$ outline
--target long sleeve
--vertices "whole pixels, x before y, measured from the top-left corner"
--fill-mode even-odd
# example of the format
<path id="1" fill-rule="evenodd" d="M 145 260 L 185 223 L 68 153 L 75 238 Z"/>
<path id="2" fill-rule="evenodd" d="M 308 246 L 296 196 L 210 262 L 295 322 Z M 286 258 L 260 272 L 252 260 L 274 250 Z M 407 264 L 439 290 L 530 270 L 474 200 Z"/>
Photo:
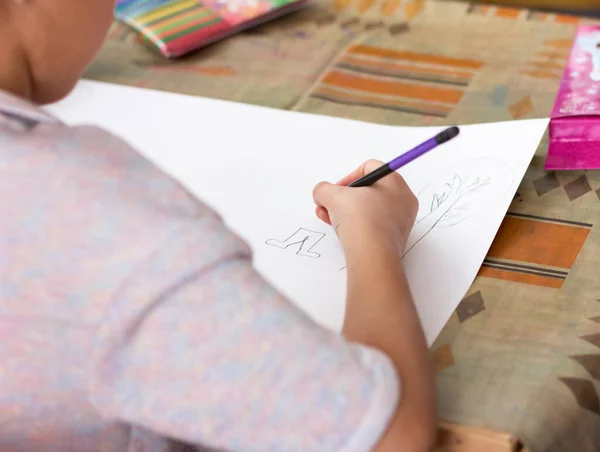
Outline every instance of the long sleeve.
<path id="1" fill-rule="evenodd" d="M 6 195 L 0 207 L 0 332 L 0 356 L 5 369 L 0 386 L 0 450 L 59 452 L 101 451 L 106 452 L 176 452 L 180 443 L 196 444 L 200 450 L 318 452 L 369 450 L 386 427 L 398 401 L 398 380 L 387 358 L 379 352 L 348 343 L 338 335 L 322 330 L 273 289 L 253 270 L 248 247 L 224 227 L 218 215 L 121 140 L 93 126 L 67 127 L 30 105 L 0 92 L 0 167 L 6 170 L 0 184 Z"/>
<path id="2" fill-rule="evenodd" d="M 240 452 L 253 451 L 320 451 L 365 452 L 371 450 L 386 428 L 395 410 L 399 396 L 399 382 L 390 361 L 378 351 L 347 342 L 343 337 L 320 328 L 267 283 L 252 267 L 249 252 L 243 243 L 213 218 L 207 218 L 178 232 L 134 270 L 116 293 L 98 330 L 91 374 L 90 398 L 105 417 L 149 429 L 171 438 L 214 449 Z"/>

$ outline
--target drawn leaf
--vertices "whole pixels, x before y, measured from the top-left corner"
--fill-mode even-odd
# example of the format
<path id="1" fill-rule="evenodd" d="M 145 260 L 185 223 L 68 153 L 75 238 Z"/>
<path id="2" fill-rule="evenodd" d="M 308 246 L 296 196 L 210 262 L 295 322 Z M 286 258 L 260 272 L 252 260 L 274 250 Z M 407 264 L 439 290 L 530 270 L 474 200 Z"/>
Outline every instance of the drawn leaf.
<path id="1" fill-rule="evenodd" d="M 423 209 L 416 222 L 403 257 L 432 231 L 439 228 L 451 227 L 460 223 L 464 220 L 483 211 L 490 205 L 505 196 L 514 180 L 514 172 L 509 166 L 500 161 L 493 162 L 488 159 L 474 159 L 463 163 L 434 180 L 419 193 L 419 198 L 423 203 Z"/>
<path id="2" fill-rule="evenodd" d="M 431 202 L 429 212 L 418 221 L 430 224 L 435 224 L 440 227 L 448 226 L 457 222 L 461 221 L 461 216 L 467 214 L 473 204 L 466 204 L 464 198 L 477 193 L 489 185 L 492 179 L 488 177 L 484 179 L 480 177 L 472 178 L 455 172 L 450 179 L 450 182 L 446 182 L 447 189 L 437 193 L 434 193 Z"/>
<path id="3" fill-rule="evenodd" d="M 455 173 L 453 179 L 453 184 L 456 188 L 454 189 L 458 190 L 460 187 L 462 183 L 462 181 L 459 175 Z"/>
<path id="4" fill-rule="evenodd" d="M 428 216 L 435 213 L 438 215 L 443 215 L 443 211 L 435 212 L 439 209 L 445 209 L 446 207 L 444 204 L 448 202 L 449 199 L 455 199 L 459 194 L 459 187 L 463 184 L 463 180 L 455 173 L 451 182 L 444 184 L 448 187 L 449 191 L 443 191 L 439 193 L 434 193 L 432 199 Z"/>
<path id="5" fill-rule="evenodd" d="M 451 183 L 449 184 L 448 185 L 450 189 L 450 193 L 447 195 L 450 197 L 455 194 L 459 193 L 461 185 L 462 185 L 462 180 L 458 174 L 454 174 Z"/>
<path id="6" fill-rule="evenodd" d="M 445 219 L 452 218 L 462 214 L 465 211 L 471 206 L 468 204 L 466 205 L 451 208 L 444 216 Z"/>
<path id="7" fill-rule="evenodd" d="M 460 215 L 460 212 L 448 212 L 444 217 L 445 220 L 450 220 L 454 218 L 455 218 Z"/>
<path id="8" fill-rule="evenodd" d="M 441 202 L 440 199 L 437 194 L 434 194 L 430 210 L 431 212 L 439 207 Z"/>
<path id="9" fill-rule="evenodd" d="M 463 191 L 462 190 L 461 195 L 466 196 L 477 192 L 481 189 L 489 184 L 491 180 L 489 177 L 483 180 L 482 180 L 478 177 L 473 183 L 465 187 Z"/>
<path id="10" fill-rule="evenodd" d="M 477 177 L 471 181 L 468 177 L 461 177 L 455 174 L 452 181 L 453 197 L 453 201 L 454 203 L 439 220 L 437 224 L 441 227 L 452 225 L 461 220 L 464 215 L 467 215 L 472 206 L 472 203 L 464 203 L 469 196 L 479 193 L 492 182 L 490 177 L 483 179 L 481 177 Z"/>

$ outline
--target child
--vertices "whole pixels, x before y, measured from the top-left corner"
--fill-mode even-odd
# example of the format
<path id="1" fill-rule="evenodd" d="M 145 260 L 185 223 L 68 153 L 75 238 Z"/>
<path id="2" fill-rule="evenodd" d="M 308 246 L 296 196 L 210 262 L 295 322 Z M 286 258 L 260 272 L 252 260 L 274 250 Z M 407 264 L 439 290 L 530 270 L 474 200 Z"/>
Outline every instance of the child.
<path id="1" fill-rule="evenodd" d="M 113 0 L 0 0 L 0 357 L 0 451 L 28 451 L 174 451 L 189 447 L 204 451 L 367 452 L 425 451 L 431 447 L 435 430 L 434 391 L 426 344 L 407 284 L 400 256 L 416 216 L 417 201 L 401 177 L 394 173 L 368 189 L 343 187 L 380 163 L 368 162 L 337 185 L 320 183 L 313 192 L 318 217 L 335 228 L 345 252 L 348 276 L 347 310 L 342 336 L 322 329 L 295 308 L 254 271 L 247 246 L 224 226 L 216 214 L 118 139 L 95 127 L 68 127 L 27 102 L 48 103 L 67 95 L 101 44 L 112 18 Z"/>

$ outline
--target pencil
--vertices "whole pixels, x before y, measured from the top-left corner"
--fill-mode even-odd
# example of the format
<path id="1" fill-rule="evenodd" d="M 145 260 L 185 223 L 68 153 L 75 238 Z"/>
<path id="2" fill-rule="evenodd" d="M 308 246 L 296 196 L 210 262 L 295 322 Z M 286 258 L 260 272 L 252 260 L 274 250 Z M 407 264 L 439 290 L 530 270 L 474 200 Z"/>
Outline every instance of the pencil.
<path id="1" fill-rule="evenodd" d="M 453 126 L 439 133 L 434 137 L 428 140 L 380 167 L 369 173 L 357 180 L 349 184 L 349 187 L 365 187 L 373 184 L 385 176 L 395 171 L 442 144 L 456 137 L 459 133 L 459 127 Z"/>

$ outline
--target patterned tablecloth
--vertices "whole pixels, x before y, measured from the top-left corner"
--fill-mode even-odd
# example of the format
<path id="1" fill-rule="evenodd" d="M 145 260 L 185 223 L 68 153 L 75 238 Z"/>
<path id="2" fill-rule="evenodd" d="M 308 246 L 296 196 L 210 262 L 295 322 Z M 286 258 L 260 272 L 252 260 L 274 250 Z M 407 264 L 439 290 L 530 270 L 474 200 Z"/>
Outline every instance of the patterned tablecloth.
<path id="1" fill-rule="evenodd" d="M 87 74 L 92 79 L 246 102 L 280 108 L 399 125 L 434 125 L 496 121 L 549 116 L 579 18 L 522 10 L 431 0 L 319 0 L 311 8 L 232 38 L 176 62 L 169 62 L 150 52 L 127 27 L 116 23 L 102 52 Z M 600 251 L 600 236 L 595 225 L 600 223 L 600 171 L 544 173 L 543 167 L 547 144 L 545 139 L 535 156 L 478 277 L 431 350 L 436 364 L 440 417 L 447 421 L 510 432 L 522 439 L 534 451 L 600 451 Z M 209 120 L 199 118 L 200 126 Z"/>

